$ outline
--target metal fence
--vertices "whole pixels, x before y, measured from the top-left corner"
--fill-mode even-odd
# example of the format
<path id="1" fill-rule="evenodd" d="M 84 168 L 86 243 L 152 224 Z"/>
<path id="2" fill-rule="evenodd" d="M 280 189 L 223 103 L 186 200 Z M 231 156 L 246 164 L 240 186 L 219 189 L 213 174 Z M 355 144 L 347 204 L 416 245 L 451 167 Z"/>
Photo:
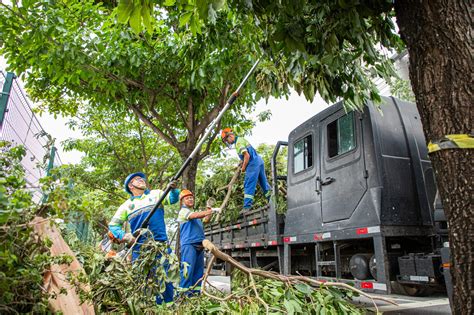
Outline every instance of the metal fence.
<path id="1" fill-rule="evenodd" d="M 16 78 L 12 73 L 6 73 L 0 70 L 0 91 L 2 91 L 0 98 L 0 139 L 11 142 L 13 146 L 22 145 L 26 148 L 26 155 L 21 162 L 25 170 L 25 178 L 27 183 L 27 187 L 32 190 L 34 201 L 39 202 L 42 197 L 39 181 L 42 177 L 46 175 L 48 167 L 57 166 L 62 164 L 60 157 L 55 151 L 49 141 L 48 135 L 42 127 L 38 119 L 32 110 L 30 103 L 25 93 Z"/>

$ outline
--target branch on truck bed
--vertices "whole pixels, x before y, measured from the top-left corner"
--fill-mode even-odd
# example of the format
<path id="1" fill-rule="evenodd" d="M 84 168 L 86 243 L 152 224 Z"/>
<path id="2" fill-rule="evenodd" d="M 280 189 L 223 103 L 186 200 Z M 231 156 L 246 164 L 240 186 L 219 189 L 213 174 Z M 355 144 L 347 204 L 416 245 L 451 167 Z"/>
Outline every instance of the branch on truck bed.
<path id="1" fill-rule="evenodd" d="M 286 199 L 287 197 L 287 189 L 285 187 L 281 186 L 278 187 L 278 188 L 280 192 L 281 193 L 283 194 Z"/>
<path id="2" fill-rule="evenodd" d="M 220 206 L 222 212 L 217 215 L 216 221 L 219 222 L 221 214 L 227 205 L 231 196 L 232 190 L 233 185 L 236 183 L 239 176 L 241 172 L 241 168 L 239 164 L 231 180 L 227 185 L 217 189 L 217 192 L 221 191 L 219 190 L 227 189 L 227 192 L 225 197 L 224 200 Z"/>
<path id="3" fill-rule="evenodd" d="M 216 259 L 216 258 L 228 263 L 246 274 L 249 278 L 251 286 L 257 298 L 265 307 L 268 314 L 269 309 L 268 305 L 261 299 L 257 292 L 255 285 L 254 276 L 257 276 L 274 280 L 280 281 L 286 284 L 293 285 L 300 283 L 305 283 L 313 287 L 336 287 L 355 292 L 370 299 L 377 311 L 378 309 L 375 300 L 383 301 L 395 305 L 399 305 L 391 299 L 370 295 L 360 290 L 345 283 L 337 282 L 322 282 L 308 277 L 302 276 L 282 275 L 275 272 L 249 268 L 243 265 L 229 255 L 219 250 L 213 243 L 206 239 L 202 243 L 205 249 L 209 251 L 213 255 L 203 277 L 203 293 L 209 297 L 213 298 L 220 301 L 225 301 L 231 299 L 232 295 L 222 298 L 214 296 L 205 291 L 204 287 L 211 269 Z"/>

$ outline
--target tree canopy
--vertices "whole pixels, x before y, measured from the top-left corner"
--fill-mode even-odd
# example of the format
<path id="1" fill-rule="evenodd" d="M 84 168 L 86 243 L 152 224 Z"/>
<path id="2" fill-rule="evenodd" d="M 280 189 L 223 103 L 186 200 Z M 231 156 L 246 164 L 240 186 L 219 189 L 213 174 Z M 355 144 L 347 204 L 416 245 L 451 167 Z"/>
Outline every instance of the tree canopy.
<path id="1" fill-rule="evenodd" d="M 208 126 L 224 106 L 233 86 L 237 85 L 254 62 L 260 49 L 258 43 L 262 33 L 245 27 L 237 18 L 229 19 L 225 13 L 218 14 L 213 28 L 194 36 L 190 31 L 178 32 L 180 22 L 177 14 L 157 10 L 153 11 L 154 20 L 147 33 L 135 34 L 126 26 L 118 24 L 116 13 L 103 5 L 92 1 L 38 1 L 9 6 L 2 4 L 0 30 L 2 39 L 0 52 L 7 58 L 11 70 L 23 75 L 28 91 L 33 99 L 42 101 L 49 111 L 75 116 L 80 108 L 92 107 L 119 115 L 132 112 L 162 139 L 177 150 L 181 158 L 187 158 Z M 287 93 L 288 87 L 283 84 L 275 85 L 276 80 L 271 72 L 261 71 L 247 83 L 247 89 L 256 93 L 243 93 L 239 100 L 240 108 L 233 108 L 224 118 L 221 124 L 229 125 L 242 134 L 252 126 L 253 122 L 246 117 L 258 99 L 271 94 L 277 96 Z M 216 128 L 200 154 L 184 174 L 184 184 L 193 189 L 197 163 L 212 151 L 216 153 L 219 148 L 211 145 L 218 132 Z"/>
<path id="2" fill-rule="evenodd" d="M 398 35 L 393 20 L 394 14 L 392 1 L 323 1 L 311 2 L 300 0 L 269 1 L 265 0 L 246 1 L 238 0 L 197 0 L 136 1 L 120 0 L 117 9 L 119 21 L 129 23 L 135 33 L 139 33 L 144 29 L 149 30 L 148 16 L 152 10 L 165 10 L 173 13 L 177 10 L 182 31 L 191 30 L 194 35 L 217 28 L 216 16 L 221 12 L 226 12 L 228 19 L 244 21 L 239 26 L 249 36 L 247 29 L 254 33 L 262 33 L 260 37 L 247 37 L 256 45 L 262 45 L 268 55 L 281 62 L 285 66 L 271 69 L 276 72 L 281 69 L 278 79 L 284 78 L 298 93 L 303 93 L 310 102 L 318 92 L 326 102 L 332 103 L 341 98 L 345 100 L 347 108 L 361 108 L 365 99 L 380 102 L 379 94 L 373 80 L 376 76 L 389 81 L 395 74 L 389 57 L 404 47 Z"/>

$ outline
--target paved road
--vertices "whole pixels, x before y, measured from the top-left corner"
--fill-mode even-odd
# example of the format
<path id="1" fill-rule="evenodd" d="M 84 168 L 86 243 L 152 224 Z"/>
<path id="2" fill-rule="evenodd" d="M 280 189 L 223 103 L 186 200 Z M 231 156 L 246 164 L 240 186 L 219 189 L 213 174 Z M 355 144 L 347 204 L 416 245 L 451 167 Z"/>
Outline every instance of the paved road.
<path id="1" fill-rule="evenodd" d="M 391 296 L 381 295 L 384 297 L 388 297 L 395 301 L 398 305 L 394 305 L 384 302 L 377 302 L 378 311 L 388 315 L 403 314 L 447 315 L 451 313 L 448 299 L 446 296 L 438 295 L 427 297 L 413 297 L 398 295 L 389 295 Z M 218 276 L 210 276 L 209 280 L 213 286 L 224 292 L 230 293 L 230 277 Z M 364 305 L 376 313 L 372 303 L 368 298 L 360 297 L 354 300 L 355 303 Z"/>
<path id="2" fill-rule="evenodd" d="M 448 298 L 445 296 L 437 295 L 426 297 L 414 297 L 398 295 L 381 295 L 381 296 L 390 298 L 399 305 L 394 305 L 384 302 L 377 301 L 377 305 L 379 312 L 392 315 L 399 314 L 427 314 L 446 315 L 451 314 Z M 355 302 L 365 305 L 367 308 L 375 313 L 375 308 L 370 300 L 363 297 L 355 298 Z"/>
<path id="3" fill-rule="evenodd" d="M 230 293 L 230 277 L 226 276 L 209 276 L 209 278 L 208 279 L 212 286 L 218 289 L 223 292 L 228 293 Z"/>

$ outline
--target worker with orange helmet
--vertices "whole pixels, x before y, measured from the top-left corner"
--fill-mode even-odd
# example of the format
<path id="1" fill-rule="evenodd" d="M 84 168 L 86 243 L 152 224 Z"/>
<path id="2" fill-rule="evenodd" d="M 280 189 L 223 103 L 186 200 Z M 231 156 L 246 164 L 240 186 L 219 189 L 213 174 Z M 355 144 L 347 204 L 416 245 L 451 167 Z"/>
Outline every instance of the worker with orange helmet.
<path id="1" fill-rule="evenodd" d="M 270 185 L 269 185 L 266 177 L 263 159 L 258 154 L 256 151 L 248 141 L 242 137 L 239 137 L 234 134 L 231 128 L 224 128 L 221 132 L 221 140 L 230 147 L 231 145 L 235 144 L 235 148 L 239 157 L 242 162 L 241 171 L 245 172 L 244 187 L 244 203 L 243 210 L 248 211 L 252 206 L 256 189 L 257 181 L 262 189 L 265 197 L 269 200 L 271 195 Z"/>
<path id="2" fill-rule="evenodd" d="M 213 212 L 220 212 L 220 208 L 213 208 L 209 207 L 204 211 L 193 211 L 194 205 L 194 194 L 190 191 L 185 189 L 181 191 L 179 196 L 181 208 L 178 215 L 178 221 L 180 224 L 180 237 L 181 267 L 180 274 L 181 278 L 180 283 L 180 288 L 192 288 L 184 294 L 190 296 L 200 291 L 201 280 L 204 270 L 204 254 L 202 242 L 205 238 L 203 224 L 201 220 L 202 218 L 209 220 Z"/>

